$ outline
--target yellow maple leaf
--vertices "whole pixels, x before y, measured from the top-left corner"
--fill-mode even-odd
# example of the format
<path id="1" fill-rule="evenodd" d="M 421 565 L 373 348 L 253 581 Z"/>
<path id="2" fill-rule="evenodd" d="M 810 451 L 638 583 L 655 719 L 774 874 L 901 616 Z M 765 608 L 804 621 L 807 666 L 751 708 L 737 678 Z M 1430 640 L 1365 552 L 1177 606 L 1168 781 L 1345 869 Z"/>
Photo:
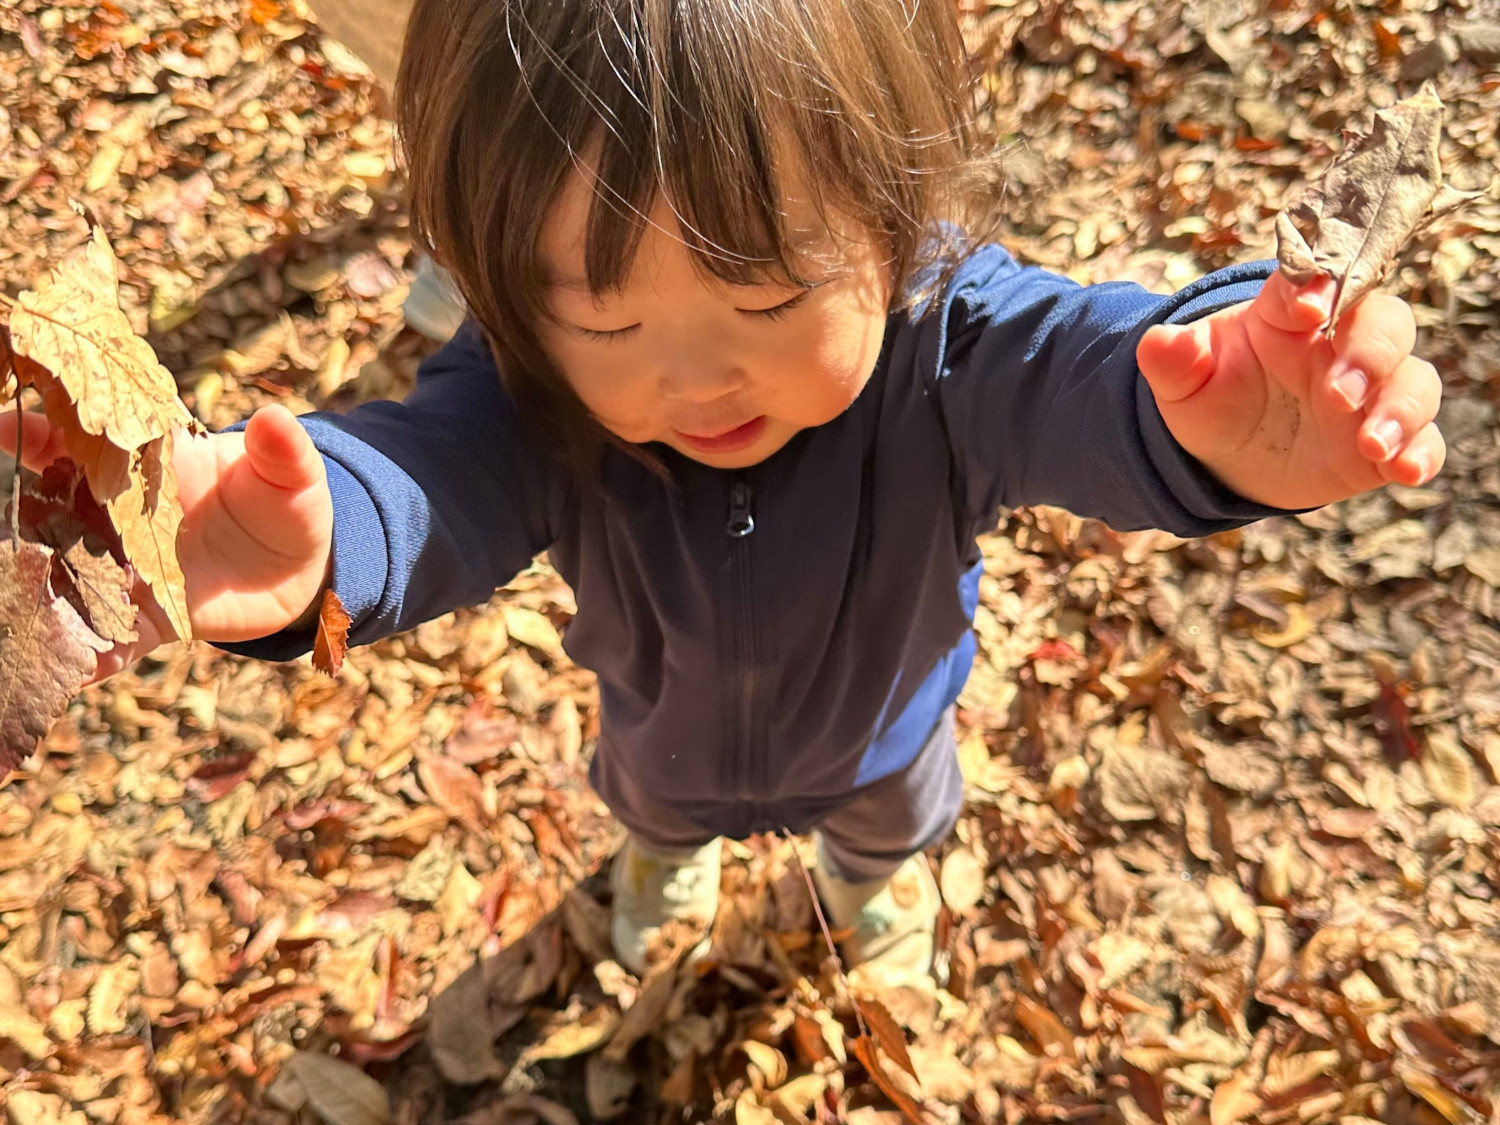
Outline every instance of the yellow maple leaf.
<path id="1" fill-rule="evenodd" d="M 175 548 L 182 515 L 172 457 L 172 436 L 168 434 L 151 441 L 133 457 L 126 489 L 105 501 L 112 522 L 120 534 L 126 555 L 140 576 L 147 582 L 179 638 L 186 642 L 192 639 L 183 574 Z"/>
<path id="2" fill-rule="evenodd" d="M 20 293 L 10 317 L 11 344 L 16 353 L 39 362 L 55 376 L 77 407 L 79 425 L 89 433 L 107 438 L 123 449 L 134 450 L 191 422 L 191 416 L 178 398 L 175 380 L 146 342 L 135 334 L 120 307 L 115 256 L 101 229 L 96 227 L 91 240 L 53 269 L 41 286 Z"/>

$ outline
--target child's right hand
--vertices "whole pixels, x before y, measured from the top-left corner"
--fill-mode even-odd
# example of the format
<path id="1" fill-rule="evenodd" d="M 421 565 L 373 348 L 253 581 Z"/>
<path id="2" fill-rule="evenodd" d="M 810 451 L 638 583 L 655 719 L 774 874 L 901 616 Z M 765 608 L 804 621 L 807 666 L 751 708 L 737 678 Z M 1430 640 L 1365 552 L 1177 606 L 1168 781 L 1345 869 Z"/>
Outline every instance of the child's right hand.
<path id="1" fill-rule="evenodd" d="M 294 415 L 278 404 L 257 410 L 243 431 L 193 438 L 180 431 L 174 443 L 174 462 L 184 515 L 177 548 L 185 579 L 189 617 L 198 638 L 231 643 L 269 635 L 316 614 L 331 563 L 332 505 L 323 459 Z M 131 597 L 139 607 L 136 641 L 101 656 L 92 682 L 107 677 L 164 643 L 178 639 L 145 583 L 138 581 Z M 22 464 L 37 472 L 66 451 L 62 436 L 41 414 L 25 413 L 23 427 Z M 15 411 L 0 412 L 0 450 L 15 450 Z"/>

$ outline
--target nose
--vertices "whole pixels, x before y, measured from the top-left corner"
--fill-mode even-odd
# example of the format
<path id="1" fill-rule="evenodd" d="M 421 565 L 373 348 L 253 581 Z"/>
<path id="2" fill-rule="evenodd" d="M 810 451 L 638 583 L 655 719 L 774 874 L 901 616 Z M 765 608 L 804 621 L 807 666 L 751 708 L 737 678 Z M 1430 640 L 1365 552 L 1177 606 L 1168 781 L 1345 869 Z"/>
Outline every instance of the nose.
<path id="1" fill-rule="evenodd" d="M 666 358 L 661 369 L 659 385 L 664 396 L 680 402 L 698 404 L 713 402 L 727 397 L 741 390 L 748 381 L 748 373 L 743 366 L 716 347 L 682 348 L 674 355 Z"/>

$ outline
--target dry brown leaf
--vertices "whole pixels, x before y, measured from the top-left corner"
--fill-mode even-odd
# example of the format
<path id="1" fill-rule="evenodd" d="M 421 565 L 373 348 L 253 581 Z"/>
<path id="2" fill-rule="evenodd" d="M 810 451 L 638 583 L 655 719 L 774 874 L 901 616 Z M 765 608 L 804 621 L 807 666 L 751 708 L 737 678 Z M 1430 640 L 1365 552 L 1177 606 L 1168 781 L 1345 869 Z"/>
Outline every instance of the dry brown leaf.
<path id="1" fill-rule="evenodd" d="M 58 458 L 38 477 L 24 473 L 18 524 L 23 537 L 43 543 L 60 557 L 51 574 L 55 589 L 75 607 L 91 629 L 104 640 L 116 643 L 134 641 L 136 610 L 129 598 L 130 578 L 114 556 L 123 557 L 123 546 L 105 511 L 95 501 L 75 464 L 69 458 Z"/>
<path id="2" fill-rule="evenodd" d="M 881 1063 L 874 1040 L 867 1036 L 858 1036 L 852 1042 L 853 1051 L 876 1085 L 896 1106 L 909 1125 L 926 1125 L 926 1119 L 918 1105 L 894 1082 Z"/>
<path id="3" fill-rule="evenodd" d="M 121 960 L 103 966 L 88 992 L 87 1028 L 96 1035 L 116 1034 L 126 1029 L 132 1006 L 130 1002 L 136 993 L 140 980 L 139 972 L 131 961 Z"/>
<path id="4" fill-rule="evenodd" d="M 37 744 L 89 676 L 94 672 L 98 655 L 112 647 L 89 628 L 75 608 L 55 592 L 51 576 L 56 555 L 42 544 L 0 540 L 0 659 L 0 777 L 15 769 L 34 751 Z"/>
<path id="5" fill-rule="evenodd" d="M 1025 995 L 1017 995 L 1015 1009 L 1016 1019 L 1023 1025 L 1046 1054 L 1070 1059 L 1075 1056 L 1076 1047 L 1074 1035 L 1053 1012 Z"/>
<path id="6" fill-rule="evenodd" d="M 940 870 L 939 883 L 944 903 L 956 914 L 964 914 L 974 907 L 982 898 L 984 891 L 984 871 L 977 857 L 967 848 L 960 847 L 953 850 L 944 858 Z"/>
<path id="7" fill-rule="evenodd" d="M 1286 606 L 1287 623 L 1284 629 L 1257 627 L 1251 631 L 1255 640 L 1264 646 L 1275 649 L 1288 648 L 1305 640 L 1313 631 L 1315 624 L 1304 606 L 1294 603 Z"/>
<path id="8" fill-rule="evenodd" d="M 743 1040 L 735 1046 L 747 1056 L 754 1073 L 758 1074 L 759 1080 L 755 1085 L 759 1088 L 769 1090 L 774 1089 L 786 1081 L 788 1070 L 787 1060 L 777 1048 L 755 1040 Z"/>
<path id="9" fill-rule="evenodd" d="M 883 1003 L 871 996 L 855 996 L 854 1001 L 866 1025 L 883 1052 L 915 1079 L 919 1079 L 908 1052 L 904 1031 Z"/>
<path id="10" fill-rule="evenodd" d="M 1453 1125 L 1480 1125 L 1485 1117 L 1441 1084 L 1436 1078 L 1419 1070 L 1412 1064 L 1399 1060 L 1395 1069 L 1402 1082 L 1410 1092 L 1419 1097 Z"/>
<path id="11" fill-rule="evenodd" d="M 177 536 L 183 519 L 172 458 L 172 436 L 168 435 L 151 441 L 134 456 L 127 490 L 106 500 L 106 506 L 124 545 L 125 554 L 148 585 L 180 640 L 192 640 L 184 578 L 177 555 Z"/>
<path id="12" fill-rule="evenodd" d="M 418 777 L 426 794 L 449 814 L 457 818 L 477 820 L 482 812 L 483 784 L 477 774 L 467 766 L 443 756 L 423 758 L 417 765 Z"/>
<path id="13" fill-rule="evenodd" d="M 299 1085 L 306 1105 L 329 1125 L 389 1125 L 391 1118 L 389 1099 L 380 1083 L 358 1068 L 341 1059 L 319 1053 L 298 1050 L 284 1064 L 285 1071 Z"/>
<path id="14" fill-rule="evenodd" d="M 1426 751 L 1421 758 L 1422 773 L 1432 794 L 1445 805 L 1461 809 L 1472 807 L 1476 797 L 1476 785 L 1474 765 L 1468 753 L 1449 734 L 1434 729 L 1428 734 Z"/>
<path id="15" fill-rule="evenodd" d="M 428 1045 L 440 1073 L 450 1082 L 460 1085 L 475 1085 L 491 1078 L 502 1077 L 510 1068 L 495 1056 L 494 1038 L 524 1017 L 524 1010 L 518 1007 L 496 1024 L 497 1005 L 492 1005 L 483 962 L 472 965 L 433 999 L 429 1009 Z"/>
<path id="16" fill-rule="evenodd" d="M 1332 275 L 1337 287 L 1327 328 L 1330 333 L 1342 313 L 1380 282 L 1390 262 L 1427 216 L 1443 182 L 1439 146 L 1444 110 L 1430 82 L 1416 95 L 1376 114 L 1370 134 L 1353 138 L 1317 183 L 1298 203 L 1276 217 L 1280 269 L 1294 284 L 1303 285 L 1322 275 Z"/>
<path id="17" fill-rule="evenodd" d="M 538 650 L 555 662 L 566 660 L 562 645 L 561 638 L 556 628 L 547 617 L 537 611 L 518 606 L 506 606 L 504 610 L 504 622 L 509 638 Z"/>
<path id="18" fill-rule="evenodd" d="M 347 637 L 352 620 L 335 591 L 330 587 L 324 593 L 320 609 L 312 659 L 314 667 L 329 676 L 337 676 L 342 667 L 347 648 Z"/>
<path id="19" fill-rule="evenodd" d="M 82 1111 L 67 1109 L 67 1103 L 58 1095 L 27 1089 L 15 1089 L 8 1092 L 6 1100 L 2 1103 L 9 1125 L 88 1125 L 89 1119 Z"/>
<path id="20" fill-rule="evenodd" d="M 1258 1084 L 1251 1075 L 1236 1073 L 1215 1088 L 1209 1112 L 1211 1125 L 1233 1125 L 1250 1117 L 1265 1103 L 1255 1090 Z"/>
<path id="21" fill-rule="evenodd" d="M 560 1059 L 572 1057 L 589 1052 L 602 1045 L 614 1034 L 620 1023 L 621 1013 L 612 1005 L 600 1005 L 576 1020 L 567 1022 L 539 1040 L 527 1046 L 522 1053 L 522 1060 Z"/>
<path id="22" fill-rule="evenodd" d="M 1192 773 L 1187 764 L 1164 751 L 1152 747 L 1116 740 L 1104 746 L 1102 766 L 1098 773 L 1101 801 L 1107 814 L 1120 821 L 1150 820 L 1159 816 L 1170 823 L 1179 823 Z"/>
<path id="23" fill-rule="evenodd" d="M 607 1121 L 619 1116 L 627 1109 L 637 1081 L 634 1069 L 622 1062 L 611 1059 L 602 1051 L 588 1055 L 585 1065 L 585 1094 L 590 1113 L 596 1120 Z"/>
<path id="24" fill-rule="evenodd" d="M 116 258 L 101 228 L 96 227 L 90 242 L 59 264 L 35 290 L 22 291 L 11 314 L 10 329 L 13 350 L 45 366 L 59 381 L 77 407 L 79 423 L 89 433 L 105 437 L 123 449 L 135 450 L 192 422 L 191 416 L 178 398 L 175 379 L 158 360 L 149 345 L 134 333 L 120 307 Z"/>

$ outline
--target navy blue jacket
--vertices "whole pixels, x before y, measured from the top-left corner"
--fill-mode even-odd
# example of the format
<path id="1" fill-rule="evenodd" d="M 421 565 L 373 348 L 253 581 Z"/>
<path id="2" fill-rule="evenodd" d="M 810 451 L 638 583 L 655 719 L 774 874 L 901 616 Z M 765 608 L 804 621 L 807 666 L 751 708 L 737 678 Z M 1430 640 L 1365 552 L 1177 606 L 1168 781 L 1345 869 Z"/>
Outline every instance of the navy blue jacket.
<path id="1" fill-rule="evenodd" d="M 980 571 L 976 535 L 994 527 L 1001 507 L 1051 503 L 1125 530 L 1151 527 L 1196 537 L 1277 513 L 1226 490 L 1177 444 L 1166 428 L 1133 357 L 1140 336 L 1154 323 L 1184 323 L 1256 295 L 1275 263 L 1244 264 L 1215 273 L 1164 299 L 1126 282 L 1084 287 L 1036 268 L 1021 268 L 997 245 L 974 252 L 928 316 L 892 314 L 874 376 L 848 411 L 824 426 L 801 432 L 773 457 L 745 471 L 716 470 L 659 447 L 670 482 L 617 452 L 605 458 L 604 503 L 581 503 L 560 465 L 537 450 L 499 381 L 490 355 L 472 322 L 422 365 L 409 397 L 301 419 L 325 458 L 335 507 L 333 585 L 353 619 L 351 644 L 369 643 L 461 606 L 482 603 L 544 549 L 577 596 L 578 612 L 563 641 L 572 659 L 598 673 L 603 715 L 595 777 L 607 802 L 616 771 L 694 821 L 730 835 L 813 822 L 860 786 L 907 765 L 964 683 L 975 653 L 971 628 Z M 303 630 L 223 648 L 267 659 L 290 659 L 311 649 L 312 632 Z M 753 532 L 731 533 L 748 513 Z"/>

